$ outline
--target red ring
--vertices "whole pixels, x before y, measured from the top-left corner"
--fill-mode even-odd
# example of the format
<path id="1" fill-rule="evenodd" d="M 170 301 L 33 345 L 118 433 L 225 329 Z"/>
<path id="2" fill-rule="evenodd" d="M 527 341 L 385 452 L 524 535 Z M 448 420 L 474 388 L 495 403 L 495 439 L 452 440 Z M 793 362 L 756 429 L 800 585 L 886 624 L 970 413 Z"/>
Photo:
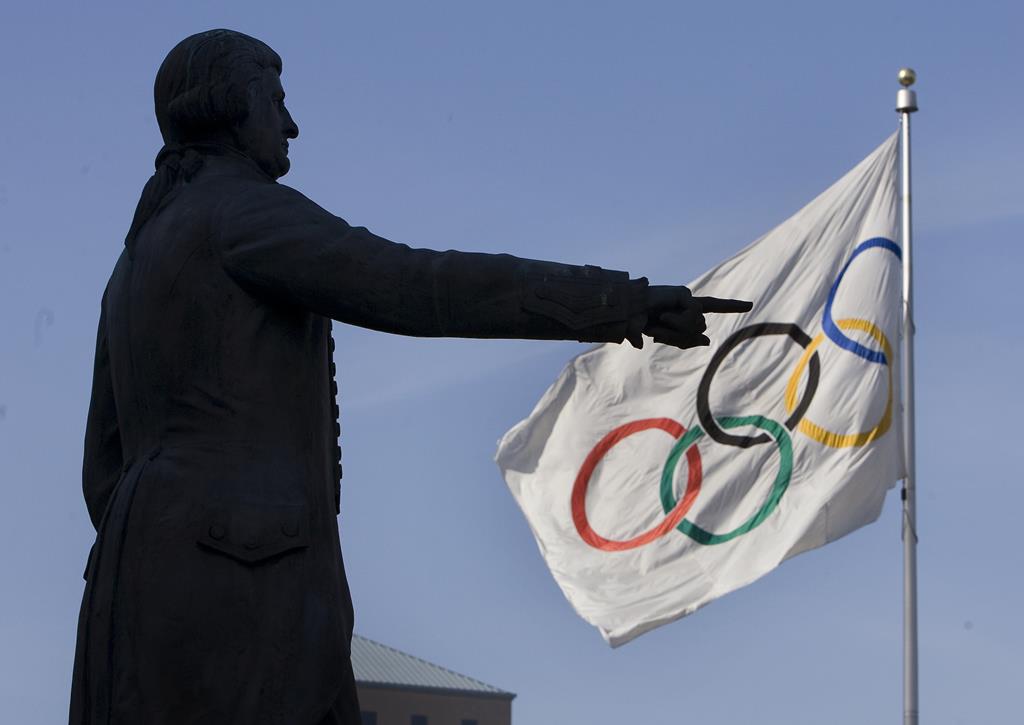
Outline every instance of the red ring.
<path id="1" fill-rule="evenodd" d="M 702 468 L 700 455 L 696 446 L 691 446 L 687 451 L 688 475 L 686 489 L 680 500 L 659 525 L 631 539 L 619 541 L 603 538 L 592 529 L 587 518 L 585 506 L 586 494 L 590 479 L 599 461 L 616 444 L 632 434 L 654 428 L 664 430 L 678 440 L 687 430 L 679 423 L 669 418 L 652 418 L 634 421 L 615 428 L 598 442 L 585 459 L 574 482 L 571 498 L 571 507 L 573 522 L 581 538 L 592 547 L 606 551 L 624 551 L 645 545 L 672 531 L 684 518 L 699 494 L 702 480 Z"/>

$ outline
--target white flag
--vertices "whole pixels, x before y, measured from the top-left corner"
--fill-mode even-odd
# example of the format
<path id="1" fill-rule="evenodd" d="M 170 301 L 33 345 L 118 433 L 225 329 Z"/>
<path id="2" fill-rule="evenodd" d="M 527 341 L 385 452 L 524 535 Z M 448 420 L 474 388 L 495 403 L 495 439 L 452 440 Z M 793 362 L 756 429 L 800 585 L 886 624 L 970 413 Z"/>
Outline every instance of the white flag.
<path id="1" fill-rule="evenodd" d="M 614 646 L 686 615 L 718 597 L 754 581 L 791 556 L 828 543 L 878 518 L 886 492 L 903 473 L 896 366 L 901 300 L 901 250 L 896 241 L 896 133 L 854 169 L 790 219 L 691 284 L 694 294 L 754 300 L 754 310 L 747 315 L 708 315 L 710 347 L 682 351 L 648 341 L 642 351 L 623 345 L 602 345 L 574 358 L 527 418 L 502 438 L 495 459 L 530 525 L 551 572 L 574 608 Z"/>

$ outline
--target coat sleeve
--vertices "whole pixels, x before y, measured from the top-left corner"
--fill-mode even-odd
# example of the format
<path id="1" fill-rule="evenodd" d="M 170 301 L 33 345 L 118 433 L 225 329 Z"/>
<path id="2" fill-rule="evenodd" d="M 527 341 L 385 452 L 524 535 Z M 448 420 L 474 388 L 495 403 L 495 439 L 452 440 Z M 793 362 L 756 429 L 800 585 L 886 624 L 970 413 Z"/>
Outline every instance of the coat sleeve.
<path id="1" fill-rule="evenodd" d="M 93 526 L 98 530 L 109 499 L 121 474 L 122 464 L 122 448 L 112 383 L 107 340 L 105 307 L 106 297 L 104 292 L 98 329 L 91 396 L 87 419 L 84 448 L 82 481 L 85 500 Z"/>
<path id="2" fill-rule="evenodd" d="M 345 323 L 403 335 L 493 338 L 566 339 L 594 342 L 622 342 L 631 316 L 641 308 L 648 281 L 629 279 L 628 273 L 519 258 L 510 255 L 417 249 L 387 240 L 334 216 L 292 188 L 276 183 L 245 182 L 226 196 L 215 211 L 211 236 L 227 273 L 250 294 L 265 299 L 298 306 Z"/>

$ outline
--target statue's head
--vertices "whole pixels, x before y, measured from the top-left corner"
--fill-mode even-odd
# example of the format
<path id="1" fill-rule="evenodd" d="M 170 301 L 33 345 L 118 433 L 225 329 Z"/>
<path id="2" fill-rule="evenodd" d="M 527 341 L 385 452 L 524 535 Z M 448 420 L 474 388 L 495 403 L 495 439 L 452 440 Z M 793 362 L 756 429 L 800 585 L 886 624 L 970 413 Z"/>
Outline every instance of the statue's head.
<path id="1" fill-rule="evenodd" d="M 157 121 L 165 143 L 214 142 L 231 145 L 251 158 L 274 179 L 283 176 L 289 169 L 287 141 L 298 136 L 298 129 L 284 105 L 284 93 L 280 80 L 282 65 L 281 57 L 264 43 L 254 38 L 232 30 L 216 29 L 193 35 L 181 41 L 168 53 L 157 74 L 154 91 Z"/>

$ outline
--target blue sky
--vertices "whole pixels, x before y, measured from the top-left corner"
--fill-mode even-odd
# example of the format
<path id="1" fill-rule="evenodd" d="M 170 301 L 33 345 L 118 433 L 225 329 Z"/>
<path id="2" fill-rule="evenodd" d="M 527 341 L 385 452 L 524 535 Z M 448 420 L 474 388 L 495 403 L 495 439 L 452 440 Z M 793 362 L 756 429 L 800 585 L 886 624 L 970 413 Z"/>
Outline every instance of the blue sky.
<path id="1" fill-rule="evenodd" d="M 895 128 L 895 72 L 906 63 L 918 69 L 921 111 L 914 119 L 919 454 L 922 716 L 929 723 L 995 723 L 1017 713 L 1024 596 L 1018 528 L 1024 448 L 1006 433 L 1024 404 L 1018 373 L 1024 360 L 1019 274 L 1024 269 L 1020 68 L 1023 12 L 1016 3 L 903 3 L 453 2 L 426 3 L 76 3 L 6 6 L 0 24 L 0 343 L 0 543 L 6 584 L 0 602 L 0 702 L 5 722 L 50 724 L 65 719 L 83 564 L 93 536 L 80 491 L 81 452 L 99 300 L 160 143 L 152 108 L 152 79 L 166 52 L 183 36 L 213 27 L 230 27 L 264 39 L 284 58 L 283 83 L 300 130 L 286 182 L 352 223 L 415 246 L 499 252 L 628 270 L 658 283 L 685 283 L 780 222 L 852 167 Z M 893 722 L 900 716 L 900 540 L 896 491 L 879 521 L 826 548 L 798 557 L 757 583 L 615 651 L 574 614 L 553 581 L 492 459 L 499 436 L 522 419 L 579 346 L 572 343 L 412 339 L 336 325 L 345 468 L 341 533 L 361 634 L 518 693 L 513 710 L 516 723 L 673 723 L 692 719 L 770 724 Z"/>

